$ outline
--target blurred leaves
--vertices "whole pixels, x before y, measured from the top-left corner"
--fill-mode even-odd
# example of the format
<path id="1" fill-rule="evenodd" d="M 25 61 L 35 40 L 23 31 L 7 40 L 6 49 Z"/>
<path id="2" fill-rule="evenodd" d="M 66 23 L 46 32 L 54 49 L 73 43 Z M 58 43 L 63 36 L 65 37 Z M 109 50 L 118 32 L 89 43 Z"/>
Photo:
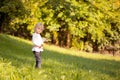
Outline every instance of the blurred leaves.
<path id="1" fill-rule="evenodd" d="M 17 33 L 19 36 L 18 29 L 21 28 L 21 24 L 22 25 L 26 35 L 24 36 L 28 36 L 28 34 L 32 33 L 34 25 L 38 22 L 42 22 L 45 26 L 45 30 L 43 34 L 44 35 L 48 34 L 49 32 L 49 38 L 52 40 L 50 41 L 55 40 L 51 43 L 56 42 L 57 42 L 58 45 L 62 45 L 72 47 L 77 47 L 74 45 L 76 40 L 79 45 L 79 41 L 81 41 L 84 43 L 83 45 L 87 42 L 94 46 L 95 45 L 99 46 L 98 47 L 102 45 L 108 45 L 105 43 L 111 44 L 111 42 L 115 42 L 120 40 L 120 1 L 118 0 L 103 0 L 105 1 L 97 0 L 50 0 L 24 0 L 10 1 L 6 0 L 0 3 L 0 21 L 1 31 L 13 34 L 15 35 Z M 10 27 L 8 27 L 9 25 L 4 25 L 5 23 L 10 25 Z M 10 29 L 10 33 L 9 31 Z"/>

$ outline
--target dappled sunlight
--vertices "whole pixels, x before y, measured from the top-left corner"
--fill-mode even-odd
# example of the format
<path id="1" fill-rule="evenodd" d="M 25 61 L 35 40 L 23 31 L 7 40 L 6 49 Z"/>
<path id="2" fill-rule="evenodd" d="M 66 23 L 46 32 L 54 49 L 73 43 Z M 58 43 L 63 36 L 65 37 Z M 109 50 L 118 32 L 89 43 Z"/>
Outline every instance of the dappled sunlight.
<path id="1" fill-rule="evenodd" d="M 0 80 L 120 80 L 120 22 L 120 0 L 15 0 L 2 0 L 0 3 Z M 34 42 L 34 37 L 39 38 L 36 36 L 33 37 L 33 33 L 39 34 L 44 38 Z M 39 63 L 39 53 L 40 55 L 40 61 L 41 65 L 40 68 L 36 68 Z M 39 22 L 42 25 L 34 25 Z M 36 53 L 42 51 L 42 47 L 44 52 Z M 31 51 L 35 50 L 35 54 Z M 39 26 L 39 29 L 35 28 Z M 44 31 L 40 31 L 44 28 Z M 42 41 L 45 42 L 43 45 Z M 40 42 L 41 40 L 40 44 L 36 44 Z"/>
<path id="2" fill-rule="evenodd" d="M 73 55 L 74 56 L 88 58 L 98 60 L 106 59 L 107 60 L 111 60 L 120 61 L 120 57 L 118 56 L 113 56 L 109 54 L 106 54 L 102 55 L 104 54 L 94 53 L 90 53 L 77 50 L 73 49 L 62 48 L 58 46 L 51 45 L 47 45 L 47 44 L 43 47 L 45 47 L 45 49 L 52 51 L 53 51 L 63 54 Z M 108 56 L 109 56 L 109 57 L 108 58 Z"/>

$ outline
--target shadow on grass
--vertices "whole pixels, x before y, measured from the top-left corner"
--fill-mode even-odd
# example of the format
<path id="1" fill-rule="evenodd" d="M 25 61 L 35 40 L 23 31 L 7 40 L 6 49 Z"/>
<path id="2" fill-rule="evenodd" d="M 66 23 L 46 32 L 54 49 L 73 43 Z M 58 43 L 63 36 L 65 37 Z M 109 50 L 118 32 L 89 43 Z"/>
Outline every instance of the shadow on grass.
<path id="1" fill-rule="evenodd" d="M 17 67 L 19 67 L 25 65 L 31 65 L 29 64 L 34 63 L 34 58 L 31 50 L 32 46 L 32 45 L 19 39 L 17 39 L 7 35 L 2 35 L 4 34 L 0 35 L 0 46 L 1 44 L 0 49 L 0 57 L 4 58 L 2 59 L 6 59 L 11 62 L 12 62 L 13 65 Z"/>
<path id="2" fill-rule="evenodd" d="M 61 67 L 61 69 L 75 69 L 79 71 L 80 70 L 91 71 L 100 73 L 110 75 L 108 76 L 116 77 L 118 73 L 115 72 L 120 71 L 120 61 L 108 60 L 97 60 L 81 57 L 65 54 L 62 54 L 58 52 L 46 49 L 45 49 L 43 53 L 42 54 L 42 60 L 44 61 L 42 65 L 43 65 L 43 69 L 45 69 L 49 68 L 54 69 L 55 66 L 57 70 L 57 67 Z M 32 46 L 33 45 L 23 42 L 25 41 L 20 41 L 16 39 L 10 38 L 12 37 L 0 35 L 0 57 L 1 57 L 10 61 L 13 65 L 17 67 L 26 66 L 26 65 L 29 66 L 33 67 L 35 59 L 34 61 L 34 55 L 33 55 L 31 50 Z M 50 60 L 52 61 L 47 64 L 45 64 L 46 61 L 50 61 Z M 60 64 L 56 64 L 53 62 L 56 62 Z M 72 64 L 72 68 L 71 66 Z M 119 73 L 120 75 L 120 72 Z"/>

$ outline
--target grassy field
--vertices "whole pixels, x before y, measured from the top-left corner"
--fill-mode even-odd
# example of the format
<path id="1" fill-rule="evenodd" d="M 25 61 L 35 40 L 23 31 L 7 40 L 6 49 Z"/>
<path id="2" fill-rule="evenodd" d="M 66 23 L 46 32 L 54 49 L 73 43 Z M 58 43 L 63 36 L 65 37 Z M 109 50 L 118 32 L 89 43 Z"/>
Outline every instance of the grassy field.
<path id="1" fill-rule="evenodd" d="M 56 46 L 50 45 L 45 44 L 44 48 L 44 52 L 42 54 L 42 68 L 40 69 L 36 69 L 34 68 L 35 62 L 34 56 L 31 51 L 32 45 L 31 41 L 26 40 L 19 38 L 3 34 L 0 34 L 0 80 L 120 80 L 120 57 L 114 56 L 116 57 L 114 57 L 110 55 L 103 55 L 95 53 L 94 54 L 90 53 L 87 53 L 69 49 L 61 48 Z"/>

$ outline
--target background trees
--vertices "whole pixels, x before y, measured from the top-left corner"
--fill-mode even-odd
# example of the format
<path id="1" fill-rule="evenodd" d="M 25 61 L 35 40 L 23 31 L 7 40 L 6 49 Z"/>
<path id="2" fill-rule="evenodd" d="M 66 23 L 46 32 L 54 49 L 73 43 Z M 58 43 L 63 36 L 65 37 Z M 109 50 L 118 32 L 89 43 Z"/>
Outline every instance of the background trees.
<path id="1" fill-rule="evenodd" d="M 9 33 L 13 35 L 19 36 L 27 38 L 30 38 L 30 34 L 31 34 L 35 23 L 40 22 L 44 24 L 46 29 L 42 35 L 52 41 L 50 42 L 56 45 L 68 47 L 75 47 L 81 50 L 86 51 L 99 51 L 105 47 L 106 45 L 113 46 L 118 49 L 119 46 L 120 48 L 120 44 L 116 43 L 120 41 L 120 1 L 118 0 L 103 0 L 105 1 L 97 0 L 58 0 L 21 0 L 11 1 L 5 0 L 0 2 L 0 31 L 2 32 Z"/>

